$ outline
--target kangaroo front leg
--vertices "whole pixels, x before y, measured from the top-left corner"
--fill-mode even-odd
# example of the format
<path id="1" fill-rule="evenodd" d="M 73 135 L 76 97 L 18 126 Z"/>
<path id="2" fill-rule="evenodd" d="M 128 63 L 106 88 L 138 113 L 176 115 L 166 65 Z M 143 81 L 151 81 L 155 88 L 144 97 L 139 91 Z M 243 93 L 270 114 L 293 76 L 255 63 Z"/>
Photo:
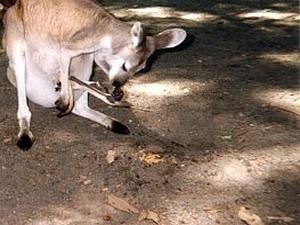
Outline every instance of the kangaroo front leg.
<path id="1" fill-rule="evenodd" d="M 69 72 L 71 59 L 67 57 L 62 57 L 60 63 L 60 75 L 59 80 L 61 84 L 60 96 L 55 102 L 57 109 L 61 111 L 61 113 L 57 116 L 63 116 L 71 112 L 74 106 L 74 99 L 73 92 L 69 79 Z"/>
<path id="2" fill-rule="evenodd" d="M 72 82 L 72 88 L 75 90 L 82 90 L 86 91 L 90 94 L 106 103 L 107 104 L 112 106 L 125 107 L 130 107 L 129 103 L 117 101 L 112 97 L 112 95 L 101 91 L 97 88 L 91 85 L 95 83 L 96 82 L 87 81 L 83 81 L 73 76 L 71 76 L 70 79 Z"/>
<path id="3" fill-rule="evenodd" d="M 33 145 L 34 138 L 30 130 L 31 113 L 28 106 L 27 102 L 26 91 L 26 83 L 25 78 L 26 80 L 25 61 L 25 47 L 23 41 L 16 41 L 13 43 L 8 43 L 7 49 L 9 60 L 9 66 L 12 73 L 14 72 L 17 90 L 18 106 L 17 117 L 19 121 L 19 132 L 17 138 L 17 146 L 23 150 L 27 150 Z"/>
<path id="4" fill-rule="evenodd" d="M 88 103 L 88 93 L 84 92 L 80 98 L 76 101 L 72 112 L 75 114 L 85 118 L 89 119 L 98 123 L 102 125 L 108 129 L 116 133 L 123 134 L 128 134 L 130 133 L 127 127 L 115 119 L 104 114 L 89 108 Z"/>

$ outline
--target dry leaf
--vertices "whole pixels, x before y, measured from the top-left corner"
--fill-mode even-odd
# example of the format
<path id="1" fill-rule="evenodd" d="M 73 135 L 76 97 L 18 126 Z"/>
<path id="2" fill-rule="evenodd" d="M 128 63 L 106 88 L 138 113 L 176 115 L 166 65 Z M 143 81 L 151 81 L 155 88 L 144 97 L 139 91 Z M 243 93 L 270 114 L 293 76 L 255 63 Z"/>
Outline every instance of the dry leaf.
<path id="1" fill-rule="evenodd" d="M 109 191 L 109 189 L 108 188 L 104 188 L 100 191 L 105 192 Z"/>
<path id="2" fill-rule="evenodd" d="M 91 125 L 92 128 L 96 128 L 100 127 L 100 125 L 96 123 L 95 123 Z"/>
<path id="3" fill-rule="evenodd" d="M 160 218 L 158 214 L 154 212 L 150 211 L 149 210 L 146 218 L 146 219 L 154 221 L 156 224 L 159 224 L 160 220 Z"/>
<path id="4" fill-rule="evenodd" d="M 86 186 L 92 184 L 92 180 L 88 179 L 88 180 L 83 181 L 83 184 Z"/>
<path id="5" fill-rule="evenodd" d="M 232 140 L 232 135 L 224 135 L 226 136 L 221 136 L 219 137 L 223 140 L 227 140 L 228 141 Z"/>
<path id="6" fill-rule="evenodd" d="M 245 222 L 249 225 L 264 225 L 264 224 L 261 219 L 260 217 L 255 214 L 252 213 L 244 207 L 241 207 L 241 208 L 238 213 L 239 218 Z"/>
<path id="7" fill-rule="evenodd" d="M 268 218 L 267 216 L 268 220 L 280 220 L 285 222 L 288 223 L 295 221 L 295 219 L 291 217 L 282 217 L 268 216 Z"/>
<path id="8" fill-rule="evenodd" d="M 117 197 L 113 195 L 108 195 L 108 204 L 115 208 L 125 212 L 138 214 L 139 212 L 139 210 L 135 207 L 130 204 L 125 200 Z"/>
<path id="9" fill-rule="evenodd" d="M 106 159 L 109 164 L 113 163 L 115 160 L 116 152 L 112 150 L 109 150 L 107 153 Z"/>
<path id="10" fill-rule="evenodd" d="M 145 220 L 147 217 L 147 212 L 146 211 L 142 211 L 140 214 L 139 218 L 137 219 L 140 221 Z"/>
<path id="11" fill-rule="evenodd" d="M 105 215 L 103 215 L 102 218 L 104 221 L 110 221 L 111 220 L 111 216 L 107 214 Z"/>
<path id="12" fill-rule="evenodd" d="M 150 165 L 152 165 L 160 163 L 165 161 L 166 160 L 162 159 L 161 155 L 152 153 L 148 153 L 142 152 L 142 155 L 139 157 L 141 161 L 143 161 Z"/>
<path id="13" fill-rule="evenodd" d="M 4 144 L 8 144 L 12 142 L 12 138 L 10 137 L 6 138 L 4 138 L 3 141 Z"/>
<path id="14" fill-rule="evenodd" d="M 159 224 L 160 220 L 160 216 L 156 213 L 152 211 L 142 211 L 139 217 L 139 221 L 146 220 L 151 220 L 157 224 Z"/>

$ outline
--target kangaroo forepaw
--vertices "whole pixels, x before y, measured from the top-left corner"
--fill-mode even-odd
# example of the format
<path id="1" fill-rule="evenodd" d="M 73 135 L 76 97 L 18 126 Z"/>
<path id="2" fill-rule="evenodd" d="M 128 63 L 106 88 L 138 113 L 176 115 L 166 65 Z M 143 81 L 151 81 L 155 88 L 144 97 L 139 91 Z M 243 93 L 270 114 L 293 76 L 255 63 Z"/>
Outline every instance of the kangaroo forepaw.
<path id="1" fill-rule="evenodd" d="M 115 88 L 111 94 L 112 98 L 116 101 L 121 101 L 124 96 L 124 91 L 120 88 Z"/>
<path id="2" fill-rule="evenodd" d="M 65 101 L 66 100 L 62 97 L 59 97 L 55 102 L 56 108 L 61 112 L 57 115 L 59 118 L 64 116 L 68 114 L 73 110 L 74 104 L 73 102 Z"/>

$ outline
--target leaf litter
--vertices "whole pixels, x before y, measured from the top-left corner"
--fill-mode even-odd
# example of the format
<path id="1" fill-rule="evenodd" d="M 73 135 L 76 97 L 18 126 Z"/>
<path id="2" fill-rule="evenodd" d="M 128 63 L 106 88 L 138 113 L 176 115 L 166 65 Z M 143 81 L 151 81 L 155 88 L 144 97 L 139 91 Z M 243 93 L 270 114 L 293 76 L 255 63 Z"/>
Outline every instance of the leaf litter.
<path id="1" fill-rule="evenodd" d="M 260 217 L 244 207 L 241 207 L 238 213 L 239 218 L 243 221 L 247 223 L 249 225 L 264 225 L 264 224 Z"/>
<path id="2" fill-rule="evenodd" d="M 159 215 L 156 213 L 152 211 L 148 210 L 140 210 L 131 204 L 127 201 L 114 195 L 110 194 L 108 196 L 108 204 L 117 209 L 121 211 L 122 211 L 133 214 L 139 214 L 139 221 L 146 220 L 151 220 L 157 224 L 159 224 L 160 220 L 161 220 Z"/>

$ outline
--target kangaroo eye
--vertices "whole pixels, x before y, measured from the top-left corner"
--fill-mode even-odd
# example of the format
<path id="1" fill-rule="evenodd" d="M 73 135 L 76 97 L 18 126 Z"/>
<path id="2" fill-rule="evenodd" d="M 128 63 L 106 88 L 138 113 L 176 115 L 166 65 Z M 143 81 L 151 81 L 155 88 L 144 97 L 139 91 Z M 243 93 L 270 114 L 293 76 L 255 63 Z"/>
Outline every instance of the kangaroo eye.
<path id="1" fill-rule="evenodd" d="M 128 72 L 127 68 L 126 70 L 125 62 L 122 66 L 122 69 L 126 72 Z"/>

